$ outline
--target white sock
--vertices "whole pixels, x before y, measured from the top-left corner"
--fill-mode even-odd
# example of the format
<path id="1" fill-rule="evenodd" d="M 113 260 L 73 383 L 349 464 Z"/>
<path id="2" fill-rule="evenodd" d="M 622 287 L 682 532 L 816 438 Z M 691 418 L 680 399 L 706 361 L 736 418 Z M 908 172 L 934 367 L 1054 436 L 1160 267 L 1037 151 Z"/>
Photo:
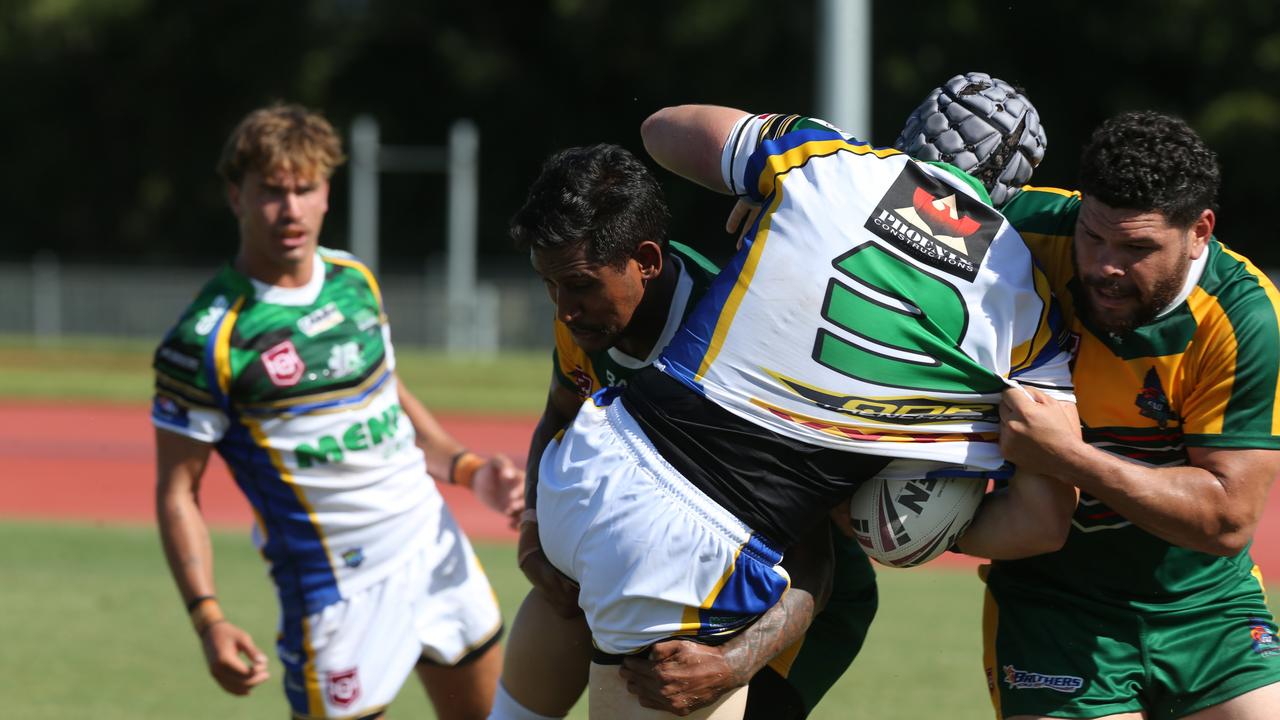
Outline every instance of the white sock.
<path id="1" fill-rule="evenodd" d="M 511 696 L 500 682 L 494 700 L 493 707 L 488 720 L 560 720 L 559 716 L 555 717 L 540 715 L 524 707 Z"/>

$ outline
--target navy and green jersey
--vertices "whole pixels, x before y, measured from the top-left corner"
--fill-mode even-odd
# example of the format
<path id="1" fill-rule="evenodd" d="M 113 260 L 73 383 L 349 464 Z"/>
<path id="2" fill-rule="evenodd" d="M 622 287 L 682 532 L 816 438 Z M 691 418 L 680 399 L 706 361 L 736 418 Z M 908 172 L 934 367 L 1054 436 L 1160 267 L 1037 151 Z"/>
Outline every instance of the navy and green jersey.
<path id="1" fill-rule="evenodd" d="M 634 358 L 613 347 L 601 351 L 587 352 L 577 345 L 568 327 L 557 318 L 555 324 L 554 374 L 560 384 L 584 399 L 604 387 L 622 385 L 639 370 L 650 365 L 674 335 L 680 324 L 702 296 L 718 272 L 718 268 L 695 250 L 680 243 L 670 241 L 667 257 L 678 269 L 677 283 L 670 305 L 666 322 L 648 357 Z"/>
<path id="2" fill-rule="evenodd" d="M 1025 188 L 1003 208 L 1046 271 L 1078 339 L 1074 362 L 1078 406 L 1086 441 L 1099 448 L 1152 468 L 1186 465 L 1188 447 L 1280 449 L 1280 295 L 1267 277 L 1246 259 L 1214 239 L 1191 266 L 1186 283 L 1174 303 L 1151 322 L 1131 332 L 1116 335 L 1092 330 L 1083 312 L 1083 293 L 1074 271 L 1071 244 L 1081 199 L 1078 193 L 1046 188 Z M 1190 597 L 1204 598 L 1254 569 L 1247 551 L 1228 559 L 1177 547 L 1142 530 L 1087 493 L 1081 498 L 1066 547 L 1055 554 L 1001 564 L 992 577 L 1026 580 L 1099 597 L 1105 601 L 1139 605 L 1177 602 Z"/>
<path id="3" fill-rule="evenodd" d="M 205 285 L 154 353 L 155 393 L 152 416 L 156 427 L 214 445 L 254 509 L 257 521 L 255 538 L 269 562 L 285 609 L 317 610 L 381 579 L 427 540 L 418 531 L 439 498 L 426 473 L 425 458 L 415 444 L 415 430 L 401 409 L 390 337 L 376 281 L 365 266 L 347 254 L 321 248 L 317 255 L 311 281 L 302 288 L 278 288 L 255 281 L 227 266 Z"/>

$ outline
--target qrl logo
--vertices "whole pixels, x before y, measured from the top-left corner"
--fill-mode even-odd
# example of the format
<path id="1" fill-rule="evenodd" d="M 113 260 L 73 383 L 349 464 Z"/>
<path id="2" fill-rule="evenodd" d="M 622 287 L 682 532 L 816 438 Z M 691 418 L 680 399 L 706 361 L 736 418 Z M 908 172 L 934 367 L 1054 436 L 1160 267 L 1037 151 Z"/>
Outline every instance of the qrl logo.
<path id="1" fill-rule="evenodd" d="M 305 370 L 305 365 L 291 340 L 286 340 L 269 349 L 260 357 L 273 384 L 284 387 L 296 385 L 300 380 Z"/>
<path id="2" fill-rule="evenodd" d="M 327 674 L 326 682 L 328 698 L 331 704 L 341 707 L 347 707 L 356 701 L 360 696 L 360 686 L 356 667 L 341 671 L 332 671 Z"/>

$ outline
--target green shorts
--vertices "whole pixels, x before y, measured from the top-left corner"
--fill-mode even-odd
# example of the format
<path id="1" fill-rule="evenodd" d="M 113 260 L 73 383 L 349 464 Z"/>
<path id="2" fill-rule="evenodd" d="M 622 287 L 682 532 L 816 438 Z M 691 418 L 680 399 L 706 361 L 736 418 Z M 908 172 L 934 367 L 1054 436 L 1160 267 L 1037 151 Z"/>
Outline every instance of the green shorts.
<path id="1" fill-rule="evenodd" d="M 1258 581 L 1249 576 L 1240 580 L 1221 600 L 1159 611 L 1137 610 L 1080 596 L 1033 590 L 993 577 L 988 585 L 983 622 L 985 672 L 997 718 L 1024 714 L 1068 718 L 1093 718 L 1121 713 L 1145 711 L 1151 720 L 1182 717 L 1280 680 L 1280 638 Z"/>
<path id="2" fill-rule="evenodd" d="M 857 543 L 833 528 L 832 535 L 834 558 L 833 586 L 827 606 L 814 619 L 797 651 L 791 647 L 757 674 L 751 683 L 745 720 L 794 720 L 806 717 L 846 670 L 860 650 L 878 607 L 878 597 L 875 574 L 870 561 Z"/>

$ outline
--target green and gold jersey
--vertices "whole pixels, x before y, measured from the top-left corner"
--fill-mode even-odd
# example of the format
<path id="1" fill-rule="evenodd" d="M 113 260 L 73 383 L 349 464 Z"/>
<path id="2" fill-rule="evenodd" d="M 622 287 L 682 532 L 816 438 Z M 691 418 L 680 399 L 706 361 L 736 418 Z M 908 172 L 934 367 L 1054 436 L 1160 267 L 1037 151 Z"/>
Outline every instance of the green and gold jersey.
<path id="1" fill-rule="evenodd" d="M 300 288 L 278 288 L 254 281 L 227 265 L 204 287 L 155 351 L 156 382 L 152 416 L 155 427 L 214 445 L 254 509 L 257 520 L 255 538 L 269 562 L 285 608 L 313 612 L 382 578 L 428 540 L 422 531 L 439 503 L 412 425 L 401 409 L 390 338 L 376 280 L 364 265 L 347 254 L 320 248 L 310 283 Z"/>
<path id="2" fill-rule="evenodd" d="M 1002 208 L 1043 266 L 1077 339 L 1073 370 L 1079 412 L 1086 441 L 1099 448 L 1144 465 L 1162 468 L 1187 464 L 1187 447 L 1279 449 L 1280 439 L 1280 295 L 1269 279 L 1246 259 L 1213 239 L 1202 257 L 1192 263 L 1186 284 L 1174 304 L 1150 323 L 1121 336 L 1093 330 L 1079 311 L 1083 296 L 1072 262 L 1072 238 L 1081 200 L 1079 194 L 1050 188 L 1026 188 Z M 1175 546 L 1137 527 L 1098 500 L 1085 494 L 1077 508 L 1068 542 L 1060 552 L 1021 561 L 999 563 L 993 582 L 1002 577 L 1088 594 L 1110 603 L 1169 607 L 1193 596 L 1201 603 L 1254 569 L 1248 551 L 1227 559 Z"/>
<path id="3" fill-rule="evenodd" d="M 680 243 L 670 242 L 667 258 L 676 262 L 679 273 L 666 324 L 647 358 L 634 358 L 614 348 L 596 352 L 587 352 L 577 345 L 568 327 L 557 318 L 555 325 L 554 374 L 560 383 L 583 399 L 604 387 L 622 385 L 639 370 L 651 364 L 674 335 L 677 328 L 704 293 L 718 272 L 718 268 L 695 250 Z"/>

